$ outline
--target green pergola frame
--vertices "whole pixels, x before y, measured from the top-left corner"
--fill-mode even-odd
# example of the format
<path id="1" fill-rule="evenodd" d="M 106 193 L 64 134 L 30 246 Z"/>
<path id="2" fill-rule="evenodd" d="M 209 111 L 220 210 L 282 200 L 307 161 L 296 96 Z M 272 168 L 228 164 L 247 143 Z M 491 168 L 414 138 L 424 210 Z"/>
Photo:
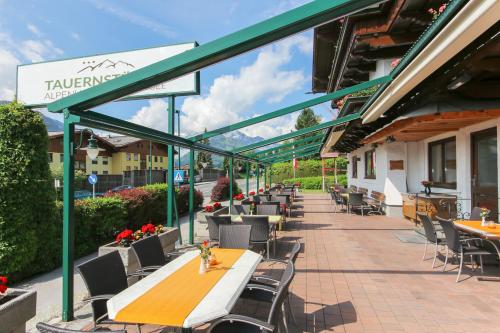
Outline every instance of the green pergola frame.
<path id="1" fill-rule="evenodd" d="M 300 153 L 288 152 L 277 154 L 267 161 L 260 158 L 260 153 L 245 155 L 239 154 L 247 151 L 329 128 L 358 118 L 360 114 L 355 114 L 283 135 L 254 144 L 227 151 L 195 142 L 205 137 L 203 135 L 185 139 L 174 135 L 173 122 L 175 103 L 174 96 L 168 97 L 168 132 L 164 133 L 88 110 L 92 108 L 124 97 L 133 93 L 176 78 L 300 32 L 358 11 L 365 8 L 388 0 L 317 0 L 208 43 L 96 86 L 61 99 L 48 105 L 49 112 L 64 113 L 64 136 L 63 141 L 64 155 L 63 262 L 63 311 L 62 316 L 64 321 L 72 320 L 74 311 L 73 307 L 74 239 L 75 231 L 74 208 L 74 139 L 75 125 L 83 125 L 138 137 L 167 144 L 169 165 L 167 179 L 169 185 L 168 194 L 168 224 L 172 225 L 173 181 L 173 145 L 190 149 L 190 242 L 193 242 L 194 162 L 194 150 L 207 151 L 229 157 L 230 165 L 230 202 L 232 202 L 232 184 L 233 172 L 232 167 L 235 159 L 257 164 L 257 183 L 259 179 L 260 168 L 264 167 L 266 177 L 266 166 L 272 163 L 305 156 L 317 153 L 318 148 L 308 148 Z M 248 126 L 297 111 L 304 107 L 311 106 L 388 81 L 390 76 L 370 81 L 248 120 L 206 133 L 210 137 Z M 288 143 L 278 148 L 283 149 Z M 297 142 L 297 149 L 301 149 Z"/>

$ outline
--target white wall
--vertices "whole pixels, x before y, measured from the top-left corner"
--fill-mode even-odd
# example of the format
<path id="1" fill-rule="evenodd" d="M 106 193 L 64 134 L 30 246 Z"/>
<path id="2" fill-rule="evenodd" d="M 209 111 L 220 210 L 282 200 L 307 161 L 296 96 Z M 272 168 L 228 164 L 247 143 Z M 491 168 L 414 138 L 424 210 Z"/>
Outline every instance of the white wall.
<path id="1" fill-rule="evenodd" d="M 376 67 L 375 71 L 369 73 L 369 79 L 372 80 L 386 75 L 390 73 L 393 69 L 391 65 L 392 60 L 389 60 L 386 59 L 382 60 L 377 60 L 376 63 Z"/>
<path id="2" fill-rule="evenodd" d="M 455 194 L 461 199 L 463 211 L 471 211 L 471 133 L 495 127 L 500 134 L 500 118 L 465 127 L 455 132 L 447 132 L 421 141 L 404 143 L 398 142 L 380 145 L 376 149 L 376 179 L 365 179 L 364 160 L 364 152 L 371 149 L 371 146 L 362 147 L 348 154 L 349 161 L 348 170 L 348 184 L 366 188 L 370 191 L 374 190 L 385 193 L 387 205 L 392 206 L 402 205 L 402 197 L 400 193 L 412 193 L 424 191 L 420 181 L 429 179 L 428 156 L 428 143 L 456 136 L 457 176 L 457 189 L 433 188 L 433 193 L 446 193 Z M 404 160 L 404 170 L 389 170 L 389 164 L 390 160 Z M 358 167 L 358 178 L 352 178 L 352 156 L 359 156 Z M 497 144 L 498 158 L 498 166 L 500 166 L 500 139 Z M 500 181 L 500 167 L 498 171 L 498 178 Z"/>

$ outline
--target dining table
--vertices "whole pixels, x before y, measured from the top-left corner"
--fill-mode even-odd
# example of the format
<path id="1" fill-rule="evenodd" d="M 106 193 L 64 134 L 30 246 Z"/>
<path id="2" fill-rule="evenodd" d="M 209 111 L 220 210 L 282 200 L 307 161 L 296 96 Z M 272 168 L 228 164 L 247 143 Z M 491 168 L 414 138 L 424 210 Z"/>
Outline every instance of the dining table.
<path id="1" fill-rule="evenodd" d="M 500 240 L 500 225 L 492 222 L 488 225 L 482 227 L 482 221 L 478 220 L 457 220 L 453 222 L 457 228 L 462 231 L 473 234 L 485 239 L 494 240 Z"/>
<path id="2" fill-rule="evenodd" d="M 118 322 L 137 324 L 146 324 L 181 328 L 183 332 L 191 332 L 193 328 L 229 314 L 262 259 L 261 255 L 252 251 L 240 249 L 228 249 L 212 248 L 212 252 L 216 258 L 215 264 L 202 273 L 200 269 L 201 259 L 199 250 L 188 251 L 121 292 L 107 301 L 107 308 L 109 318 Z"/>

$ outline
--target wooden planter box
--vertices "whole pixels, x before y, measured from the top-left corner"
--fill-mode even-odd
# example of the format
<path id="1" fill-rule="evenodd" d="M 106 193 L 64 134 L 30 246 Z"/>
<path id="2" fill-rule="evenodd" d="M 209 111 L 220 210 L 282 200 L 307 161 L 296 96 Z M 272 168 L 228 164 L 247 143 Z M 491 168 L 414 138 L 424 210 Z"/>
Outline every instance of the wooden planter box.
<path id="1" fill-rule="evenodd" d="M 113 251 L 117 251 L 119 252 L 125 267 L 128 274 L 136 272 L 139 268 L 139 264 L 136 256 L 133 251 L 131 247 L 124 247 L 117 245 L 114 241 L 103 246 L 99 247 L 98 255 L 100 256 L 104 255 Z M 178 228 L 166 228 L 165 227 L 166 231 L 158 235 L 160 239 L 164 253 L 165 254 L 172 252 L 175 248 L 175 244 L 177 241 L 179 236 L 179 232 Z"/>
<path id="2" fill-rule="evenodd" d="M 25 331 L 26 322 L 36 315 L 36 291 L 30 291 L 26 290 L 9 288 L 3 296 L 0 296 L 0 333 L 24 333 Z M 2 299 L 7 302 L 3 303 L 2 304 Z"/>
<path id="3" fill-rule="evenodd" d="M 196 218 L 198 222 L 203 223 L 207 223 L 206 216 L 217 216 L 227 214 L 229 213 L 229 207 L 226 207 L 224 206 L 219 209 L 213 212 L 203 212 L 205 211 L 198 212 Z"/>

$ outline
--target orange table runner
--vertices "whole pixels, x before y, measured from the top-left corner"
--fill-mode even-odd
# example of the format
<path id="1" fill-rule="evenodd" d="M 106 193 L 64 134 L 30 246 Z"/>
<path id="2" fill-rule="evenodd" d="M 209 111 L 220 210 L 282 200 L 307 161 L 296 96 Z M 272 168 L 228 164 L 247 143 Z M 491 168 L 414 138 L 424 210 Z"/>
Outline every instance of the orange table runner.
<path id="1" fill-rule="evenodd" d="M 458 220 L 454 222 L 459 226 L 461 225 L 467 227 L 475 229 L 481 232 L 485 232 L 494 236 L 500 238 L 500 225 L 495 224 L 488 226 L 481 226 L 481 221 L 462 220 Z"/>
<path id="2" fill-rule="evenodd" d="M 122 309 L 116 314 L 115 321 L 135 323 L 145 323 L 169 326 L 182 327 L 186 318 L 215 285 L 243 254 L 246 250 L 236 249 L 221 249 L 215 248 L 211 250 L 215 254 L 219 264 L 207 270 L 206 274 L 199 274 L 200 260 L 199 256 L 193 259 L 162 281 Z"/>

